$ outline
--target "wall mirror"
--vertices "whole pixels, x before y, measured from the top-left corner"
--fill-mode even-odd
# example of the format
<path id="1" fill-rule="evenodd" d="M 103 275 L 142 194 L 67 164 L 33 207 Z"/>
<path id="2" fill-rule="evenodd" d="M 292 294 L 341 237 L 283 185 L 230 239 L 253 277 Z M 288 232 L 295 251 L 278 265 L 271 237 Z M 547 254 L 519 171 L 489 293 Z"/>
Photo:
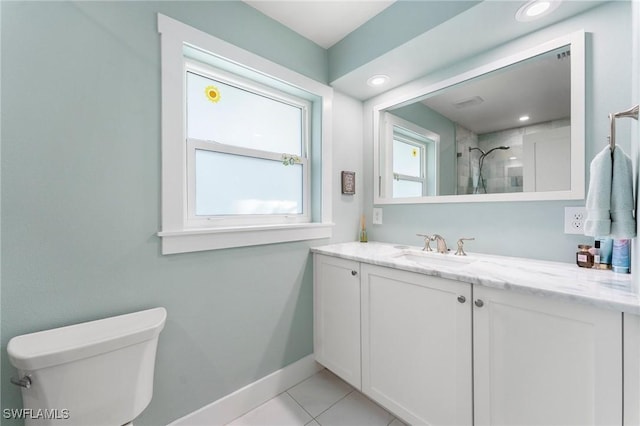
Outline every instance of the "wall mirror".
<path id="1" fill-rule="evenodd" d="M 499 201 L 584 199 L 585 182 L 584 169 L 585 52 L 584 32 L 578 32 L 534 47 L 400 97 L 373 107 L 374 141 L 374 176 L 378 177 L 374 183 L 375 204 L 406 203 Z"/>

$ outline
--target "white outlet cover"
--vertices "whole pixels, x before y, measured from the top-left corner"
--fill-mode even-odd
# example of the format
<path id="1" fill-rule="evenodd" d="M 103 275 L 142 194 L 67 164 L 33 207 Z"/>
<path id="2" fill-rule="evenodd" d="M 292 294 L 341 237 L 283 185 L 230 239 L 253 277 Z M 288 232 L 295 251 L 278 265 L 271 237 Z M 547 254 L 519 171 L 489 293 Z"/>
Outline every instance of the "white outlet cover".
<path id="1" fill-rule="evenodd" d="M 584 235 L 584 223 L 586 219 L 586 209 L 583 205 L 579 207 L 565 207 L 564 220 L 564 234 L 575 234 Z"/>
<path id="2" fill-rule="evenodd" d="M 373 208 L 373 212 L 372 223 L 377 225 L 381 225 L 383 222 L 383 217 L 382 208 Z"/>

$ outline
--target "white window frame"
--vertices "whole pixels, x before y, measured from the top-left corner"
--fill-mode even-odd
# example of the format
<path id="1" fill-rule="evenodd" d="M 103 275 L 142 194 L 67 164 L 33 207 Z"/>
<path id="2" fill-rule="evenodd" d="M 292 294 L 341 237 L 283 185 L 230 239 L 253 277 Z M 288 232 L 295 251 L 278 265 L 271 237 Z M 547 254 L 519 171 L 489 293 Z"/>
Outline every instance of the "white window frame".
<path id="1" fill-rule="evenodd" d="M 398 141 L 411 146 L 419 150 L 420 160 L 420 176 L 414 176 L 396 173 L 394 170 L 393 175 L 394 180 L 399 181 L 408 181 L 421 183 L 422 187 L 422 196 L 426 196 L 428 191 L 427 182 L 427 151 L 425 143 L 405 135 L 393 133 L 393 141 Z"/>
<path id="2" fill-rule="evenodd" d="M 215 152 L 276 161 L 282 163 L 284 154 L 292 155 L 292 153 L 279 153 L 230 145 L 212 141 L 201 140 L 185 136 L 188 150 L 187 159 L 187 210 L 188 218 L 187 226 L 203 228 L 214 226 L 248 226 L 261 224 L 305 223 L 311 221 L 309 193 L 310 193 L 310 178 L 309 155 L 310 131 L 309 127 L 311 103 L 242 77 L 202 64 L 190 59 L 185 59 L 184 76 L 189 72 L 245 90 L 253 94 L 259 95 L 300 108 L 302 112 L 302 120 L 301 127 L 302 131 L 301 150 L 298 163 L 303 167 L 302 204 L 302 214 L 294 215 L 240 215 L 218 216 L 196 216 L 195 211 L 196 186 L 195 181 L 195 158 L 196 150 Z"/>
<path id="3" fill-rule="evenodd" d="M 332 233 L 331 206 L 331 148 L 332 120 L 331 107 L 334 89 L 305 76 L 166 16 L 158 14 L 158 30 L 161 35 L 162 103 L 162 228 L 158 235 L 162 240 L 162 254 L 168 254 L 324 238 L 330 238 Z M 312 164 L 321 166 L 320 180 L 309 186 L 317 195 L 307 200 L 306 212 L 310 215 L 308 223 L 286 218 L 283 223 L 262 223 L 242 224 L 231 221 L 223 222 L 208 220 L 208 224 L 198 223 L 189 218 L 189 144 L 185 144 L 186 136 L 185 94 L 185 65 L 188 61 L 184 53 L 185 47 L 196 48 L 214 57 L 243 67 L 311 94 L 321 99 L 321 140 L 314 140 L 312 144 L 321 144 L 319 159 L 307 158 L 309 171 Z M 320 206 L 312 205 L 311 199 L 317 200 Z"/>
<path id="4" fill-rule="evenodd" d="M 424 164 L 423 173 L 425 173 L 425 183 L 422 190 L 428 193 L 431 188 L 438 195 L 440 191 L 439 165 L 440 155 L 440 135 L 436 133 L 394 115 L 388 112 L 384 112 L 384 124 L 381 128 L 381 139 L 388 142 L 384 144 L 385 150 L 383 158 L 380 158 L 380 165 L 379 170 L 384 170 L 384 175 L 379 175 L 379 185 L 383 192 L 381 192 L 393 200 L 393 180 L 395 177 L 393 170 L 393 153 L 394 127 L 399 127 L 419 135 L 434 142 L 433 157 L 429 162 L 433 166 L 427 171 L 427 164 Z M 423 160 L 427 161 L 426 145 Z M 430 175 L 434 181 L 432 184 L 429 180 Z M 397 200 L 405 198 L 394 198 Z"/>

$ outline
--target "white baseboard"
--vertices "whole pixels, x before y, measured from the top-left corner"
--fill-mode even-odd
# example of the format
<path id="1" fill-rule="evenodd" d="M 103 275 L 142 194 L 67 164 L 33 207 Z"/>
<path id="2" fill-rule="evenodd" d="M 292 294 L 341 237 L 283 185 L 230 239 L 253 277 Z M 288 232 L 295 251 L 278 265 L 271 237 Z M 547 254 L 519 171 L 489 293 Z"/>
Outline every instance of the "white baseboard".
<path id="1" fill-rule="evenodd" d="M 315 362 L 314 355 L 311 354 L 279 370 L 193 412 L 173 422 L 168 426 L 217 426 L 226 424 L 247 412 L 261 405 L 293 386 L 325 368 Z"/>

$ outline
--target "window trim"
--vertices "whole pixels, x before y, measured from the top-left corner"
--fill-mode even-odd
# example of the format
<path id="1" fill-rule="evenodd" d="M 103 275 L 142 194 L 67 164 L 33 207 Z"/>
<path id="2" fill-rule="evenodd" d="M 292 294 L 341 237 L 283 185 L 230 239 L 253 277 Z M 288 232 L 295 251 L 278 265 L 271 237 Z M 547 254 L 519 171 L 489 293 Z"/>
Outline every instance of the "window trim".
<path id="1" fill-rule="evenodd" d="M 166 16 L 158 13 L 158 30 L 161 35 L 162 103 L 162 204 L 161 231 L 157 234 L 162 240 L 162 254 L 168 254 L 324 238 L 332 236 L 331 155 L 332 116 L 331 109 L 333 94 L 332 88 L 289 69 Z M 315 198 L 320 201 L 320 213 L 308 223 L 268 224 L 237 226 L 200 227 L 190 226 L 188 218 L 187 151 L 185 147 L 184 73 L 186 58 L 184 52 L 185 46 L 204 51 L 215 57 L 271 77 L 319 97 L 321 105 L 321 138 L 320 161 L 309 159 L 309 164 L 321 163 L 320 182 L 316 182 L 311 190 L 320 192 Z M 312 206 L 308 207 L 310 215 Z"/>

